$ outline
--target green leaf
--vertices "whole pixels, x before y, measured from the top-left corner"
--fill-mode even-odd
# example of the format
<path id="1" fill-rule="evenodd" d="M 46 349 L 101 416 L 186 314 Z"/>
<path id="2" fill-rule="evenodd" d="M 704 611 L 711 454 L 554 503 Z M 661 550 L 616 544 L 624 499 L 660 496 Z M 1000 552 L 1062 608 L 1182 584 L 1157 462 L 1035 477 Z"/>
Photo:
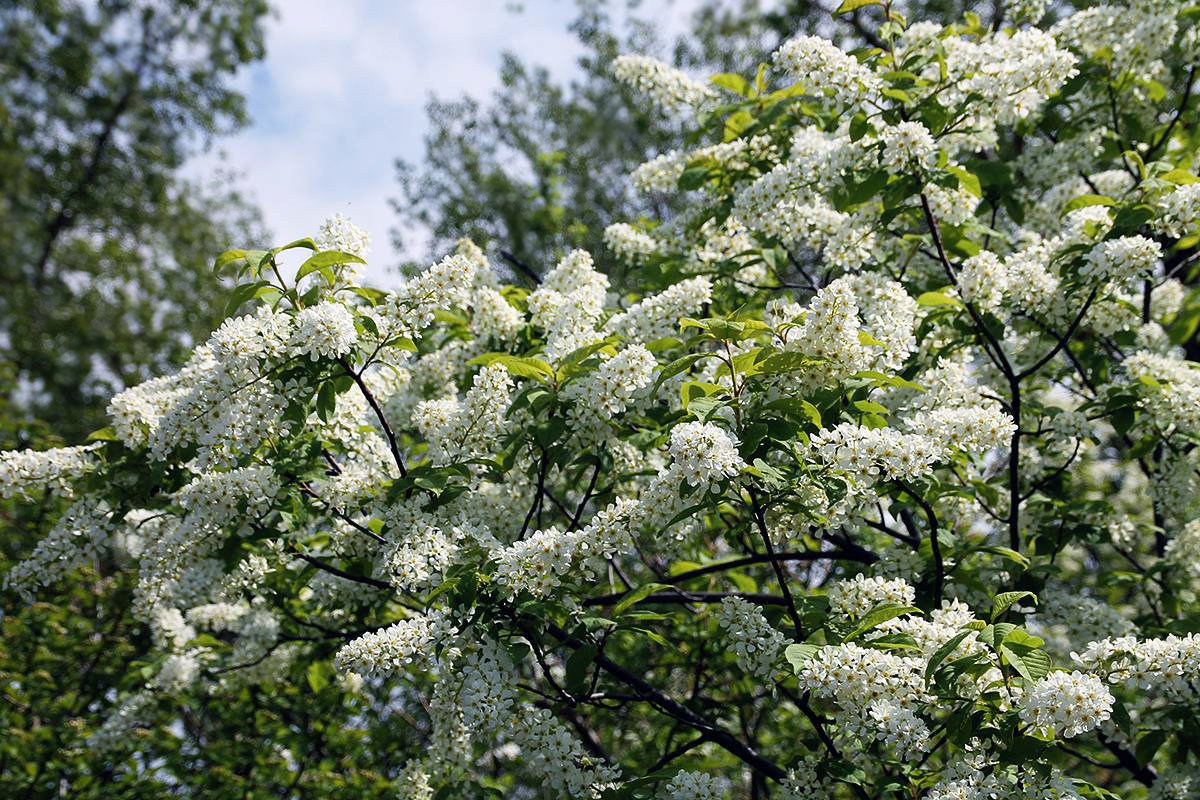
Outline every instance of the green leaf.
<path id="1" fill-rule="evenodd" d="M 834 11 L 834 15 L 843 15 L 868 6 L 881 5 L 881 0 L 844 0 L 840 6 Z"/>
<path id="2" fill-rule="evenodd" d="M 1109 207 L 1117 205 L 1117 201 L 1110 197 L 1102 195 L 1091 194 L 1087 194 L 1075 198 L 1068 202 L 1064 209 L 1065 213 L 1081 208 L 1093 206 L 1107 206 Z"/>
<path id="3" fill-rule="evenodd" d="M 785 656 L 788 661 L 798 674 L 804 663 L 816 657 L 821 648 L 817 645 L 802 643 L 788 645 L 785 650 Z"/>
<path id="4" fill-rule="evenodd" d="M 255 297 L 260 288 L 271 285 L 262 281 L 258 281 L 253 283 L 241 284 L 235 287 L 231 293 L 225 309 L 224 315 L 228 317 L 239 309 L 242 305 Z"/>
<path id="5" fill-rule="evenodd" d="M 859 343 L 865 345 L 872 346 L 885 347 L 886 345 L 871 334 L 864 330 L 859 330 L 857 336 Z"/>
<path id="6" fill-rule="evenodd" d="M 819 409 L 809 401 L 798 398 L 782 398 L 782 399 L 770 402 L 763 407 L 767 409 L 777 410 L 790 417 L 801 420 L 807 420 L 813 423 L 818 429 L 822 427 L 822 419 Z"/>
<path id="7" fill-rule="evenodd" d="M 297 282 L 312 273 L 327 268 L 350 263 L 366 264 L 365 260 L 353 254 L 330 250 L 316 253 L 305 261 L 300 267 L 296 275 Z"/>
<path id="8" fill-rule="evenodd" d="M 485 353 L 468 361 L 469 365 L 486 366 L 498 364 L 504 367 L 512 374 L 519 377 L 531 378 L 545 382 L 550 382 L 555 376 L 554 370 L 548 363 L 541 359 L 532 357 L 522 357 L 501 353 Z"/>
<path id="9" fill-rule="evenodd" d="M 302 248 L 311 250 L 315 252 L 319 249 L 313 239 L 307 237 L 299 239 L 277 248 L 271 251 L 277 253 L 292 249 Z"/>
<path id="10" fill-rule="evenodd" d="M 1000 593 L 993 598 L 991 619 L 994 621 L 1006 612 L 1012 605 L 1025 598 L 1032 598 L 1034 603 L 1037 604 L 1037 597 L 1032 591 L 1012 591 Z"/>
<path id="11" fill-rule="evenodd" d="M 94 431 L 88 435 L 86 442 L 119 441 L 114 428 L 109 426 Z"/>
<path id="12" fill-rule="evenodd" d="M 650 595 L 657 591 L 671 588 L 671 585 L 651 582 L 629 592 L 623 596 L 617 604 L 613 607 L 612 616 L 618 616 L 626 610 L 632 607 L 643 600 Z"/>
<path id="13" fill-rule="evenodd" d="M 1032 684 L 1047 674 L 1052 667 L 1052 663 L 1049 656 L 1043 650 L 1031 650 L 1022 654 L 1005 644 L 1000 644 L 997 649 L 998 651 L 1026 682 Z"/>
<path id="14" fill-rule="evenodd" d="M 332 669 L 326 661 L 315 661 L 308 666 L 306 673 L 307 682 L 313 692 L 319 692 L 329 684 L 332 672 Z"/>
<path id="15" fill-rule="evenodd" d="M 885 604 L 875 608 L 862 617 L 855 628 L 845 637 L 844 641 L 848 642 L 869 631 L 886 621 L 907 614 L 922 614 L 921 610 L 917 607 L 891 604 Z"/>
<path id="16" fill-rule="evenodd" d="M 1169 171 L 1161 176 L 1162 179 L 1178 185 L 1182 185 L 1200 182 L 1200 178 L 1185 170 L 1176 168 Z"/>
<path id="17" fill-rule="evenodd" d="M 890 409 L 879 403 L 867 400 L 854 401 L 853 405 L 856 409 L 863 412 L 884 415 L 890 414 Z"/>
<path id="18" fill-rule="evenodd" d="M 695 402 L 704 398 L 725 395 L 726 388 L 718 384 L 700 381 L 687 381 L 681 385 L 681 404 L 686 411 Z"/>
<path id="19" fill-rule="evenodd" d="M 925 673 L 925 679 L 927 683 L 929 682 L 938 667 L 950 654 L 954 652 L 963 641 L 975 631 L 970 630 L 962 630 L 936 650 L 930 658 Z"/>
<path id="20" fill-rule="evenodd" d="M 327 381 L 322 383 L 317 395 L 317 412 L 320 419 L 327 422 L 333 415 L 336 405 L 336 388 L 333 381 Z"/>
<path id="21" fill-rule="evenodd" d="M 219 273 L 224 267 L 236 262 L 245 260 L 247 251 L 243 249 L 231 249 L 220 254 L 215 260 L 213 269 L 214 273 Z"/>
<path id="22" fill-rule="evenodd" d="M 741 96 L 746 97 L 752 96 L 752 92 L 749 82 L 742 76 L 735 73 L 722 73 L 710 77 L 710 81 L 716 85 L 729 90 Z"/>
<path id="23" fill-rule="evenodd" d="M 945 294 L 940 292 L 924 292 L 917 299 L 917 304 L 925 306 L 961 305 L 960 301 Z"/>
<path id="24" fill-rule="evenodd" d="M 595 645 L 585 644 L 573 652 L 568 658 L 564 667 L 565 673 L 564 681 L 566 690 L 574 695 L 580 694 L 586 687 L 588 672 L 599 650 Z"/>
<path id="25" fill-rule="evenodd" d="M 983 193 L 979 178 L 961 167 L 953 165 L 949 165 L 945 169 L 958 178 L 959 184 L 971 194 L 978 198 L 983 198 Z"/>
<path id="26" fill-rule="evenodd" d="M 710 168 L 707 166 L 689 166 L 681 174 L 678 180 L 678 187 L 682 190 L 688 191 L 698 189 L 708 180 L 710 173 Z"/>
<path id="27" fill-rule="evenodd" d="M 1010 623 L 997 623 L 985 626 L 979 633 L 978 637 L 979 641 L 991 647 L 995 648 L 1009 633 L 1018 627 Z"/>
<path id="28" fill-rule="evenodd" d="M 977 548 L 977 552 L 982 552 L 1000 556 L 1013 562 L 1024 568 L 1028 568 L 1031 565 L 1029 559 L 1020 553 L 1007 547 L 995 545 L 988 545 Z"/>
<path id="29" fill-rule="evenodd" d="M 696 361 L 709 355 L 705 353 L 695 353 L 686 355 L 671 362 L 662 368 L 652 390 L 657 391 L 665 381 L 688 370 Z"/>

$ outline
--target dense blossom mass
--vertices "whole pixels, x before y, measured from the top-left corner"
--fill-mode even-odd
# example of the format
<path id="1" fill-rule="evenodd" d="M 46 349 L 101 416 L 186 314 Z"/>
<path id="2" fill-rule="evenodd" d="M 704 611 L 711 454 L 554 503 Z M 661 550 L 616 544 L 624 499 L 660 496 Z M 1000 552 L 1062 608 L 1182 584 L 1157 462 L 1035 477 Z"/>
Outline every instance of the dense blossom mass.
<path id="1" fill-rule="evenodd" d="M 646 163 L 630 179 L 640 193 L 681 193 L 688 210 L 673 219 L 613 221 L 603 253 L 570 252 L 509 286 L 472 241 L 388 293 L 359 285 L 356 272 L 369 252 L 367 234 L 339 215 L 312 238 L 272 250 L 228 250 L 215 266 L 237 280 L 230 317 L 177 370 L 114 396 L 110 424 L 83 446 L 0 454 L 0 498 L 44 507 L 49 532 L 4 580 L 26 602 L 53 591 L 62 576 L 94 562 L 135 577 L 130 605 L 144 632 L 145 658 L 96 701 L 108 719 L 88 740 L 98 772 L 152 770 L 138 750 L 146 729 L 185 738 L 175 702 L 295 682 L 332 701 L 334 719 L 395 762 L 381 780 L 396 797 L 961 799 L 1200 798 L 1200 368 L 1197 363 L 1200 196 L 1193 87 L 1200 62 L 1200 13 L 1177 3 L 1137 0 L 1069 12 L 1037 2 L 1003 3 L 991 24 L 974 14 L 944 26 L 861 1 L 844 7 L 871 45 L 851 51 L 814 35 L 789 39 L 755 75 L 698 80 L 642 55 L 617 58 L 612 70 L 633 92 L 690 130 L 675 149 Z M 605 270 L 620 260 L 632 283 L 614 286 Z M 403 719 L 404 736 L 379 732 L 386 719 Z"/>

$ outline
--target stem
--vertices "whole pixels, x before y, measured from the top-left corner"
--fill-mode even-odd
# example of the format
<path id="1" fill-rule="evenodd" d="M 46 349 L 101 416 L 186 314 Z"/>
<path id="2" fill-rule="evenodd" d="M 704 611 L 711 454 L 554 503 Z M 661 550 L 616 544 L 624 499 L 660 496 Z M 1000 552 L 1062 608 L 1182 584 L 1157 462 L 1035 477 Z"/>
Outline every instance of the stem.
<path id="1" fill-rule="evenodd" d="M 776 557 L 766 524 L 762 508 L 758 500 L 757 493 L 750 487 L 749 492 L 752 502 L 755 521 L 782 594 L 786 602 L 789 615 L 793 624 L 796 641 L 802 641 L 804 637 L 803 624 L 786 580 L 781 561 Z"/>
<path id="2" fill-rule="evenodd" d="M 386 418 L 382 409 L 372 393 L 359 373 L 353 370 L 350 364 L 344 356 L 339 356 L 337 360 L 347 375 L 351 377 L 357 385 L 375 414 L 387 438 L 390 450 L 402 478 L 407 475 L 396 437 Z"/>

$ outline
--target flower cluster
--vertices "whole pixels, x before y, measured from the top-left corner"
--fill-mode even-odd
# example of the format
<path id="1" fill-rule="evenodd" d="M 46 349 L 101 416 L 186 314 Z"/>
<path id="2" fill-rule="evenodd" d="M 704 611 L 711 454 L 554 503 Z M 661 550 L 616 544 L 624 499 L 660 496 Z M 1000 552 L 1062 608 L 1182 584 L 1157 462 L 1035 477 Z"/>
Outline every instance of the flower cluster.
<path id="1" fill-rule="evenodd" d="M 0 451 L 0 498 L 8 499 L 15 497 L 32 500 L 36 493 L 45 490 L 64 496 L 71 496 L 74 483 L 94 468 L 96 463 L 91 455 L 96 445 L 75 446 L 44 451 Z"/>
<path id="2" fill-rule="evenodd" d="M 671 430 L 670 453 L 683 478 L 692 486 L 706 487 L 719 481 L 737 477 L 744 464 L 734 441 L 726 431 L 711 423 L 688 422 L 677 426 Z"/>
<path id="3" fill-rule="evenodd" d="M 878 577 L 867 577 L 860 573 L 851 579 L 838 581 L 829 587 L 828 596 L 831 612 L 852 619 L 862 617 L 874 608 L 882 604 L 900 605 L 909 606 L 915 601 L 915 590 L 904 579 L 898 578 L 888 580 Z"/>
<path id="4" fill-rule="evenodd" d="M 727 598 L 722 601 L 717 615 L 718 623 L 732 643 L 740 668 L 761 678 L 769 679 L 778 665 L 786 638 L 771 626 L 762 614 L 762 609 L 740 598 Z"/>
<path id="5" fill-rule="evenodd" d="M 1078 736 L 1096 728 L 1111 716 L 1114 699 L 1098 677 L 1077 672 L 1058 671 L 1050 674 L 1030 687 L 1021 703 L 1021 718 L 1035 730 L 1045 734 L 1068 738 Z"/>
<path id="6" fill-rule="evenodd" d="M 617 58 L 612 65 L 612 70 L 617 79 L 665 110 L 671 112 L 683 110 L 698 110 L 714 102 L 717 96 L 713 89 L 690 78 L 682 72 L 654 59 L 643 56 L 625 55 Z"/>

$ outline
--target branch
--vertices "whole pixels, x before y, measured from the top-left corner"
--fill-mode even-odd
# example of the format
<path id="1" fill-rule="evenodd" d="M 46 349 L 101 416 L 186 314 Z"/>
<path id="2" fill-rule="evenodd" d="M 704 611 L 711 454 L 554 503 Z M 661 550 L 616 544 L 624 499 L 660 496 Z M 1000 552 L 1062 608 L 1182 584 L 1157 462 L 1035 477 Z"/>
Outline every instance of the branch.
<path id="1" fill-rule="evenodd" d="M 600 653 L 595 658 L 595 663 L 611 676 L 628 686 L 642 699 L 672 717 L 707 735 L 710 740 L 760 773 L 776 781 L 782 781 L 787 773 L 777 765 L 764 757 L 747 744 L 725 730 L 714 725 L 694 711 L 682 705 L 654 687 L 642 678 Z M 548 627 L 549 632 L 565 644 L 577 649 L 584 644 L 551 623 Z"/>
<path id="2" fill-rule="evenodd" d="M 945 567 L 938 537 L 939 528 L 936 516 L 930 504 L 904 481 L 898 479 L 897 484 L 916 501 L 923 511 L 930 527 L 929 538 L 935 565 L 934 608 L 941 608 L 945 575 Z"/>
<path id="3" fill-rule="evenodd" d="M 999 343 L 986 327 L 972 304 L 964 298 L 963 303 L 977 329 L 986 342 L 985 351 L 1000 370 L 1010 380 L 1014 377 L 1014 373 Z M 922 192 L 920 196 L 923 211 L 940 260 L 953 286 L 958 287 L 958 280 L 943 244 L 938 223 L 934 216 L 926 195 Z"/>
<path id="4" fill-rule="evenodd" d="M 499 253 L 502 259 L 507 262 L 528 278 L 534 285 L 540 285 L 542 280 L 539 274 L 509 251 L 500 249 Z"/>
<path id="5" fill-rule="evenodd" d="M 359 373 L 354 370 L 344 356 L 339 356 L 337 360 L 347 375 L 351 377 L 357 385 L 375 414 L 386 436 L 394 460 L 402 477 L 407 475 L 396 437 L 386 418 L 382 409 Z"/>
<path id="6" fill-rule="evenodd" d="M 1134 755 L 1118 744 L 1100 735 L 1099 738 L 1102 744 L 1117 758 L 1121 765 L 1131 773 L 1134 778 L 1146 786 L 1151 786 L 1157 778 L 1157 772 L 1150 766 L 1141 766 Z"/>
<path id="7" fill-rule="evenodd" d="M 674 604 L 699 603 L 718 603 L 727 598 L 738 598 L 765 605 L 788 605 L 787 599 L 783 596 L 758 593 L 734 592 L 688 592 L 677 588 L 670 592 L 652 593 L 639 602 L 647 603 Z M 583 606 L 604 606 L 617 603 L 629 594 L 628 591 L 588 598 L 583 601 Z"/>
<path id="8" fill-rule="evenodd" d="M 1168 140 L 1170 135 L 1184 113 L 1191 96 L 1197 68 L 1193 66 L 1188 74 L 1184 91 L 1178 109 L 1168 125 L 1159 138 L 1146 153 L 1144 160 L 1148 162 L 1152 160 L 1157 152 Z"/>
<path id="9" fill-rule="evenodd" d="M 831 560 L 849 561 L 869 564 L 879 560 L 874 554 L 863 555 L 842 550 L 831 550 L 829 551 L 813 551 L 778 553 L 772 555 L 756 555 L 723 561 L 673 575 L 664 582 L 672 584 L 681 583 L 702 576 L 756 564 L 767 563 L 773 558 L 781 562 L 797 562 Z"/>
<path id="10" fill-rule="evenodd" d="M 292 553 L 306 562 L 321 570 L 346 580 L 393 592 L 394 587 L 387 583 L 371 577 L 354 574 L 341 569 L 322 560 L 297 550 L 292 549 Z"/>
<path id="11" fill-rule="evenodd" d="M 1033 365 L 1016 375 L 1016 379 L 1018 382 L 1035 373 L 1065 347 L 1086 314 L 1098 294 L 1099 286 L 1093 288 L 1085 302 L 1063 335 L 1058 340 L 1053 348 Z"/>
<path id="12" fill-rule="evenodd" d="M 786 580 L 781 563 L 775 556 L 773 547 L 760 503 L 754 488 L 748 490 L 751 498 L 755 521 L 781 591 L 786 603 L 789 616 L 793 624 L 796 642 L 804 639 L 803 624 Z"/>

